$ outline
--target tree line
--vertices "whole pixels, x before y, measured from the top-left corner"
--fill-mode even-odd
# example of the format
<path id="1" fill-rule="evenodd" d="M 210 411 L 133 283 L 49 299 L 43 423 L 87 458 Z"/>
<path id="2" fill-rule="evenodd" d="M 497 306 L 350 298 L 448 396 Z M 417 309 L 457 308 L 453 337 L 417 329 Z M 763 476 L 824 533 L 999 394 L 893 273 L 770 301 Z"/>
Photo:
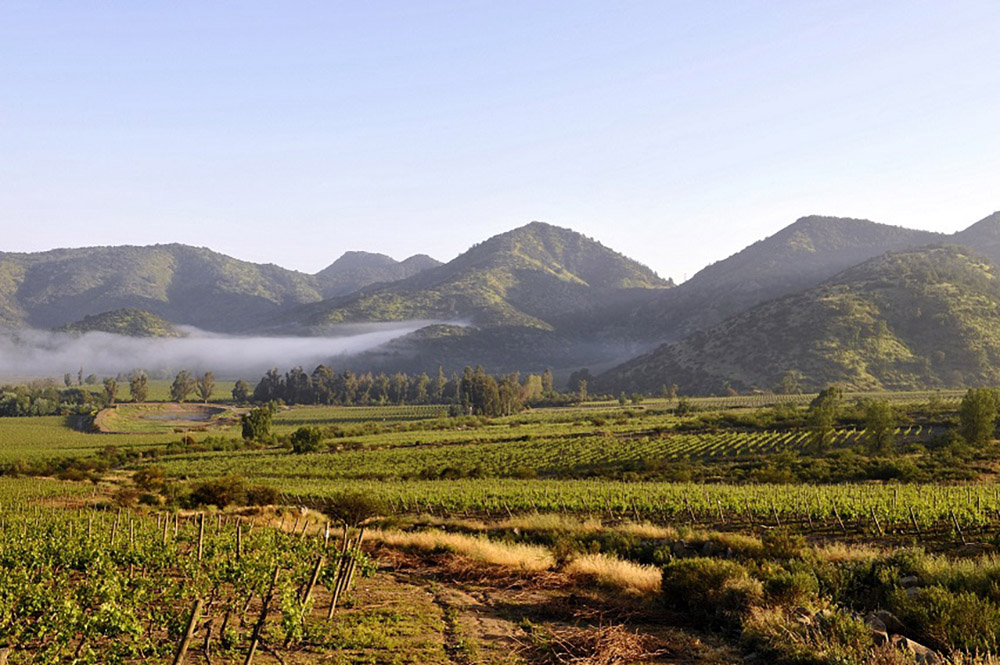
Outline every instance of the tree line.
<path id="1" fill-rule="evenodd" d="M 412 375 L 405 373 L 356 373 L 350 370 L 338 372 L 326 365 L 320 365 L 309 374 L 299 366 L 282 374 L 276 369 L 269 370 L 261 379 L 251 393 L 248 383 L 240 380 L 233 389 L 233 400 L 240 402 L 354 406 L 424 404 L 445 404 L 451 406 L 454 414 L 497 416 L 516 413 L 530 404 L 567 401 L 571 398 L 555 392 L 551 370 L 540 374 L 529 374 L 522 378 L 519 372 L 497 376 L 488 374 L 482 367 L 466 367 L 462 374 L 447 376 L 441 367 L 433 378 L 427 374 Z"/>

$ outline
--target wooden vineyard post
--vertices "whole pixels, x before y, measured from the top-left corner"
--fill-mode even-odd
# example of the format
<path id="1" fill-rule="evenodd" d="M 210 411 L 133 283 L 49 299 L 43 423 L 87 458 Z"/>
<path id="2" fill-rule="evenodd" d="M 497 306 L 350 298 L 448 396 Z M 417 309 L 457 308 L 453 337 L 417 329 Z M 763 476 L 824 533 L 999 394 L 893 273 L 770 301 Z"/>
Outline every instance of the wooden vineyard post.
<path id="1" fill-rule="evenodd" d="M 772 513 L 775 520 L 776 526 L 780 528 L 781 524 L 780 518 L 775 505 L 773 501 L 771 503 Z"/>
<path id="2" fill-rule="evenodd" d="M 237 530 L 236 534 L 237 538 L 236 549 L 236 558 L 237 562 L 240 562 L 242 554 L 243 539 L 242 530 L 242 522 L 238 521 L 237 524 Z"/>
<path id="3" fill-rule="evenodd" d="M 832 505 L 834 514 L 844 534 L 847 535 L 847 530 L 837 508 L 835 503 Z"/>
<path id="4" fill-rule="evenodd" d="M 260 641 L 260 635 L 266 621 L 269 610 L 269 606 L 279 577 L 280 567 L 276 565 L 269 588 L 262 601 L 262 606 L 260 615 L 253 629 L 250 646 L 245 660 L 243 665 L 251 665 Z"/>
<path id="5" fill-rule="evenodd" d="M 204 627 L 205 635 L 202 648 L 205 659 L 209 665 L 212 665 L 211 648 L 211 639 L 214 620 L 210 617 Z"/>
<path id="6" fill-rule="evenodd" d="M 302 605 L 306 605 L 311 598 L 315 585 L 317 584 L 320 573 L 325 562 L 325 556 L 318 556 L 317 560 L 308 584 L 306 587 L 301 600 Z"/>
<path id="7" fill-rule="evenodd" d="M 301 593 L 299 600 L 301 608 L 305 608 L 311 597 L 314 588 L 317 583 L 325 559 L 322 555 L 318 557 L 309 580 Z M 292 638 L 289 634 L 284 643 L 286 649 L 289 645 Z M 306 619 L 303 615 L 303 621 Z"/>
<path id="8" fill-rule="evenodd" d="M 870 505 L 870 513 L 874 524 L 880 536 L 880 537 L 884 537 L 885 534 L 874 511 L 874 507 Z"/>
<path id="9" fill-rule="evenodd" d="M 327 616 L 328 620 L 332 618 L 340 597 L 346 590 L 352 580 L 357 561 L 357 556 L 360 552 L 360 548 L 364 535 L 364 527 L 362 527 L 357 540 L 349 545 L 347 541 L 346 525 L 345 528 L 345 537 L 340 559 L 338 563 L 338 569 L 333 588 L 331 592 L 332 596 Z"/>
<path id="10" fill-rule="evenodd" d="M 357 540 L 355 544 L 354 554 L 351 558 L 350 568 L 348 572 L 348 578 L 345 585 L 345 591 L 349 589 L 353 581 L 357 566 L 357 559 L 361 552 L 361 547 L 365 533 L 365 527 L 362 526 Z"/>
<path id="11" fill-rule="evenodd" d="M 967 541 L 961 528 L 958 521 L 953 509 L 948 509 L 954 526 L 958 534 L 963 545 L 968 545 Z"/>
<path id="12" fill-rule="evenodd" d="M 912 506 L 908 506 L 908 510 L 913 525 L 916 533 L 919 537 L 921 534 L 920 528 L 914 513 Z"/>
<path id="13" fill-rule="evenodd" d="M 197 559 L 199 562 L 203 560 L 204 540 L 205 522 L 205 514 L 201 512 L 199 523 L 198 552 Z"/>
<path id="14" fill-rule="evenodd" d="M 177 652 L 173 661 L 173 665 L 182 665 L 188 649 L 194 635 L 197 623 L 199 619 L 203 607 L 203 603 L 202 599 L 197 599 L 194 604 L 184 637 L 180 643 Z"/>

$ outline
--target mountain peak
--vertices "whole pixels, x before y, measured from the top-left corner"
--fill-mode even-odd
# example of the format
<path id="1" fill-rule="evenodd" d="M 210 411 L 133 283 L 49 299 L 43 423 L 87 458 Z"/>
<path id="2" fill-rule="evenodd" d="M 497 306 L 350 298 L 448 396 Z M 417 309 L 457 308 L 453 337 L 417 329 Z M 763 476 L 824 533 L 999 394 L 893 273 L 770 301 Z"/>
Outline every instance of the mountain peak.
<path id="1" fill-rule="evenodd" d="M 966 229 L 956 234 L 960 236 L 966 234 L 987 234 L 996 236 L 1000 236 L 1000 211 L 997 211 L 970 226 Z"/>
<path id="2" fill-rule="evenodd" d="M 761 304 L 615 368 L 594 382 L 595 389 L 610 391 L 653 390 L 665 383 L 675 382 L 690 393 L 723 392 L 728 386 L 739 390 L 772 388 L 791 369 L 799 372 L 806 389 L 817 389 L 831 382 L 858 390 L 910 389 L 995 384 L 1000 373 L 1000 292 L 995 281 L 1000 268 L 983 262 L 972 250 L 952 244 L 886 253 L 848 269 L 820 285 Z"/>
<path id="3" fill-rule="evenodd" d="M 328 275 L 339 271 L 348 270 L 355 270 L 360 268 L 369 269 L 375 266 L 385 266 L 396 265 L 397 262 L 392 258 L 384 254 L 355 250 L 345 252 L 327 267 L 317 273 L 317 276 Z"/>
<path id="4" fill-rule="evenodd" d="M 988 216 L 964 230 L 953 235 L 951 241 L 967 247 L 987 257 L 994 262 L 1000 264 L 1000 210 Z"/>

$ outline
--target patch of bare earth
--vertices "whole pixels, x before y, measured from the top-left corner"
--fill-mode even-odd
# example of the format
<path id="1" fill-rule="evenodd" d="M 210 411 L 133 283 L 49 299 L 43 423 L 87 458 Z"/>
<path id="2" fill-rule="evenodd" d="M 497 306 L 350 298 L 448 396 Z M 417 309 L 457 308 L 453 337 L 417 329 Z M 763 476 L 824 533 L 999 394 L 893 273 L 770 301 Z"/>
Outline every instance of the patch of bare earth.
<path id="1" fill-rule="evenodd" d="M 527 665 L 623 665 L 630 663 L 713 665 L 743 663 L 742 657 L 735 648 L 685 626 L 671 624 L 670 617 L 659 612 L 655 602 L 616 595 L 600 588 L 580 588 L 578 578 L 558 572 L 521 571 L 473 562 L 451 553 L 414 553 L 378 546 L 375 551 L 384 572 L 401 582 L 430 590 L 444 622 L 444 647 L 451 663 L 458 665 L 491 665 L 501 663 L 519 663 Z"/>

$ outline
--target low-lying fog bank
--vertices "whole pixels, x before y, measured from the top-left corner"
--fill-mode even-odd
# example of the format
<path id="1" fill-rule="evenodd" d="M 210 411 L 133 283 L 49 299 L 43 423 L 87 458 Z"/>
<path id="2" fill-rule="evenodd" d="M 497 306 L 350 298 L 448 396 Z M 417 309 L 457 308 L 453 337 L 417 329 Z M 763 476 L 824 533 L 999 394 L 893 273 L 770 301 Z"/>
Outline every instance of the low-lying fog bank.
<path id="1" fill-rule="evenodd" d="M 193 372 L 213 371 L 218 377 L 240 377 L 255 379 L 271 368 L 286 369 L 300 365 L 309 371 L 320 363 L 335 364 L 336 359 L 370 350 L 431 323 L 423 320 L 400 323 L 342 327 L 323 337 L 245 337 L 216 334 L 189 328 L 182 328 L 188 335 L 182 338 L 138 338 L 95 332 L 79 335 L 33 330 L 23 330 L 0 334 L 0 377 L 59 376 L 67 372 L 75 374 L 81 366 L 87 374 L 114 375 L 140 368 L 153 372 L 186 369 Z"/>

